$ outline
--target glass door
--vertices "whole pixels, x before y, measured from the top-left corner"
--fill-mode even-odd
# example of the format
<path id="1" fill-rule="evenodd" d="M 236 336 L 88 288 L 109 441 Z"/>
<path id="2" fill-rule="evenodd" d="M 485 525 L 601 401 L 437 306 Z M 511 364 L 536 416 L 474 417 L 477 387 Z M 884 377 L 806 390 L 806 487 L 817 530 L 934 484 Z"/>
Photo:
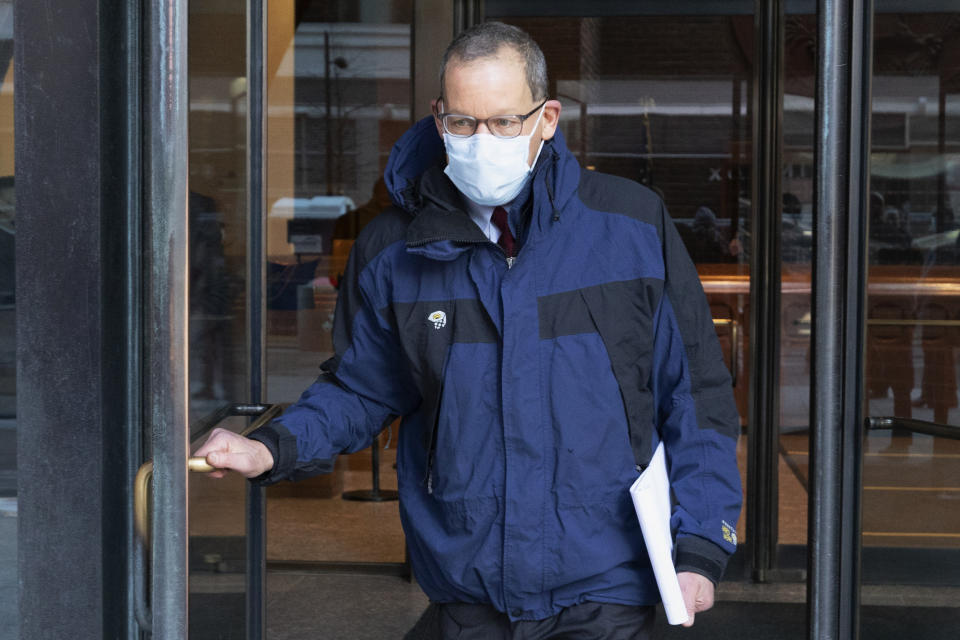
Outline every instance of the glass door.
<path id="1" fill-rule="evenodd" d="M 260 110 L 250 105 L 260 95 L 250 91 L 248 40 L 248 28 L 256 3 L 242 1 L 190 0 L 189 5 L 188 44 L 189 134 L 189 189 L 188 204 L 189 290 L 188 375 L 190 440 L 193 447 L 215 426 L 240 431 L 248 426 L 259 399 L 251 385 L 260 345 L 253 334 L 250 311 L 259 301 L 259 279 L 250 267 L 252 215 L 260 210 L 252 200 L 251 146 L 247 140 L 252 116 Z M 259 561 L 248 556 L 248 527 L 259 527 L 247 517 L 248 493 L 253 489 L 239 473 L 215 480 L 202 474 L 191 474 L 188 498 L 189 636 L 245 639 L 249 617 L 257 612 L 257 604 L 249 602 L 250 588 L 262 593 L 258 585 L 251 585 L 250 563 Z"/>
<path id="2" fill-rule="evenodd" d="M 266 397 L 273 403 L 291 404 L 318 378 L 321 364 L 333 355 L 333 319 L 339 286 L 353 241 L 362 228 L 391 203 L 382 174 L 391 148 L 412 123 L 414 2 L 410 0 L 283 0 L 269 3 L 266 71 L 267 136 L 265 146 L 268 163 L 265 179 L 265 367 Z M 267 487 L 268 530 L 267 560 L 270 568 L 323 573 L 338 567 L 389 574 L 408 574 L 405 540 L 400 523 L 395 466 L 399 425 L 390 425 L 370 449 L 338 457 L 332 473 Z"/>
<path id="3" fill-rule="evenodd" d="M 863 578 L 868 595 L 892 586 L 904 593 L 925 593 L 903 614 L 917 620 L 912 629 L 922 634 L 956 626 L 960 617 L 947 588 L 960 588 L 960 518 L 956 507 L 960 494 L 960 386 L 958 382 L 960 319 L 960 66 L 960 13 L 953 2 L 926 3 L 922 9 L 907 2 L 879 4 L 874 22 L 873 119 L 869 224 L 869 274 L 867 301 L 865 414 L 870 417 L 863 458 Z M 883 600 L 865 598 L 864 626 L 884 620 Z"/>
<path id="4" fill-rule="evenodd" d="M 140 619 L 153 633 L 188 633 L 194 637 L 257 638 L 265 635 L 264 570 L 326 573 L 328 569 L 404 575 L 409 572 L 395 495 L 395 426 L 383 436 L 379 448 L 341 458 L 333 475 L 258 489 L 234 473 L 217 480 L 186 471 L 186 458 L 215 426 L 245 432 L 292 401 L 317 377 L 320 363 L 332 355 L 331 324 L 339 278 L 353 240 L 365 223 L 390 203 L 381 176 L 392 145 L 412 123 L 414 6 L 411 0 L 388 2 L 193 0 L 167 0 L 149 16 L 152 46 L 146 68 L 157 90 L 146 109 L 177 103 L 183 112 L 147 114 L 156 144 L 148 147 L 147 196 L 164 200 L 148 211 L 150 287 L 144 295 L 154 329 L 148 346 L 149 395 L 154 415 L 145 440 L 151 444 L 144 458 L 154 460 L 153 517 L 147 522 L 150 569 L 142 577 Z M 325 584 L 282 577 L 275 580 L 276 589 L 323 589 Z M 422 20 L 425 28 L 452 30 L 450 14 Z M 413 609 L 403 606 L 399 626 L 410 627 L 420 612 L 420 600 Z M 281 605 L 270 614 L 281 624 L 290 618 Z M 323 619 L 338 615 L 333 605 L 315 610 Z M 159 503 L 175 517 L 158 523 Z M 261 389 L 269 389 L 271 405 L 261 404 Z M 346 502 L 351 493 L 378 499 Z M 163 364 L 166 379 L 150 368 Z M 186 629 L 177 628 L 177 617 L 189 621 Z M 423 64 L 435 75 L 433 56 Z"/>
<path id="5" fill-rule="evenodd" d="M 189 459 L 189 453 L 216 427 L 245 432 L 276 415 L 277 408 L 260 404 L 262 272 L 258 192 L 261 147 L 259 121 L 263 93 L 252 69 L 262 70 L 261 1 L 165 0 L 145 11 L 144 86 L 144 220 L 146 243 L 144 262 L 146 449 L 137 484 L 137 620 L 154 638 L 260 638 L 263 627 L 262 491 L 235 473 L 217 480 L 205 476 L 203 459 Z"/>

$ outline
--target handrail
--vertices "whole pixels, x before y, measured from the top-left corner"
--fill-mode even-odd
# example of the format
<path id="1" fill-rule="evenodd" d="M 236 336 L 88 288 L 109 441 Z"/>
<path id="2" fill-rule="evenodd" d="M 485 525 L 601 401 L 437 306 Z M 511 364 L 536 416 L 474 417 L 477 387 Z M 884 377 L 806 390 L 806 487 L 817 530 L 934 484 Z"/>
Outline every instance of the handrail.
<path id="1" fill-rule="evenodd" d="M 228 404 L 220 407 L 210 414 L 197 421 L 190 429 L 191 446 L 196 443 L 226 418 L 240 416 L 261 417 L 273 407 L 279 405 L 259 404 Z M 264 422 L 254 421 L 241 435 L 246 435 L 264 424 Z"/>
<path id="2" fill-rule="evenodd" d="M 134 516 L 136 549 L 134 566 L 135 578 L 135 616 L 140 627 L 147 632 L 152 630 L 152 614 L 148 603 L 146 584 L 150 560 L 152 543 L 150 509 L 151 505 L 150 486 L 152 481 L 154 465 L 152 460 L 143 463 L 137 472 L 134 483 Z M 239 433 L 243 436 L 247 436 L 272 420 L 282 411 L 282 404 L 234 404 L 223 406 L 199 421 L 190 433 L 197 434 L 192 440 L 192 445 L 226 418 L 238 416 L 258 417 Z M 207 463 L 205 457 L 190 457 L 187 462 L 187 467 L 191 472 L 208 473 L 217 470 Z"/>
<path id="3" fill-rule="evenodd" d="M 960 440 L 960 426 L 943 424 L 909 418 L 887 417 L 867 417 L 866 422 L 867 430 L 874 430 L 900 428 L 913 432 L 956 440 Z"/>
<path id="4" fill-rule="evenodd" d="M 878 318 L 866 320 L 868 325 L 878 326 L 916 326 L 947 327 L 960 327 L 960 320 L 945 320 L 923 319 L 887 319 Z"/>

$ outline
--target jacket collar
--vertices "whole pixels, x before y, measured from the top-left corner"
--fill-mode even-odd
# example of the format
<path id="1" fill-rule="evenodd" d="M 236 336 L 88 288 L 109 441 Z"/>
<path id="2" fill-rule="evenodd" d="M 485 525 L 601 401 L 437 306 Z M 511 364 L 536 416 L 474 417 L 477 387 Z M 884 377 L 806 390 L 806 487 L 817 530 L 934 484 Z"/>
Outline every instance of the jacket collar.
<path id="1" fill-rule="evenodd" d="M 464 198 L 443 172 L 442 166 L 434 165 L 425 171 L 419 182 L 420 205 L 413 220 L 407 230 L 406 240 L 408 247 L 421 246 L 432 242 L 445 241 L 470 244 L 488 242 L 487 238 L 469 216 Z"/>
<path id="2" fill-rule="evenodd" d="M 442 139 L 437 135 L 432 117 L 427 117 L 415 124 L 394 146 L 385 171 L 385 178 L 394 203 L 414 216 L 405 236 L 408 250 L 442 260 L 451 260 L 472 245 L 489 242 L 487 238 L 469 216 L 463 197 L 443 171 L 444 153 Z M 545 146 L 535 167 L 526 208 L 533 202 L 533 216 L 528 222 L 541 232 L 560 219 L 561 213 L 578 188 L 580 168 L 575 158 L 568 150 L 559 129 Z"/>

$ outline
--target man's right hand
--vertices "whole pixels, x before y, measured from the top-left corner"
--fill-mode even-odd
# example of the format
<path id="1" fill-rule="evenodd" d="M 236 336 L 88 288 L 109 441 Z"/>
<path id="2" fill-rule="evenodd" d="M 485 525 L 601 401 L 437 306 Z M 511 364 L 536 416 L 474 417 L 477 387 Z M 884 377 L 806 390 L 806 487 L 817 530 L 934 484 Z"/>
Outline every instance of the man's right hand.
<path id="1" fill-rule="evenodd" d="M 228 470 L 236 471 L 247 478 L 254 478 L 273 468 L 274 463 L 273 456 L 265 445 L 258 441 L 250 439 L 222 428 L 218 428 L 213 430 L 203 445 L 194 452 L 194 456 L 206 458 L 206 462 L 218 470 L 211 473 L 211 477 L 222 478 Z"/>

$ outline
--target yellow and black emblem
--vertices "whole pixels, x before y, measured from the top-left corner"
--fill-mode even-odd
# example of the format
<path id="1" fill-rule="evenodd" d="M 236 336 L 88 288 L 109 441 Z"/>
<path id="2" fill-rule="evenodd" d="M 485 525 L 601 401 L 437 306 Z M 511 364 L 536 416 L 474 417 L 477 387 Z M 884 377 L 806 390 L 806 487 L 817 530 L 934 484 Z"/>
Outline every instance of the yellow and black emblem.
<path id="1" fill-rule="evenodd" d="M 723 539 L 727 542 L 736 546 L 737 542 L 737 535 L 735 529 L 728 524 L 724 521 L 722 521 L 722 531 Z"/>

